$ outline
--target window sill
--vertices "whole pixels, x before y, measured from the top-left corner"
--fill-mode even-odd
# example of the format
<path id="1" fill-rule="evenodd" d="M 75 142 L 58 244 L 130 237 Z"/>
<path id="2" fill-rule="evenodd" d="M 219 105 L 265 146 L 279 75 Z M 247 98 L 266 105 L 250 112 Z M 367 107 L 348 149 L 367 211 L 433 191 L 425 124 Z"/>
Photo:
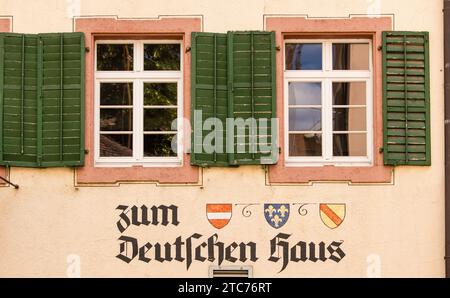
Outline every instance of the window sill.
<path id="1" fill-rule="evenodd" d="M 285 163 L 286 168 L 287 167 L 325 167 L 329 166 L 338 167 L 373 167 L 373 162 L 368 159 L 350 160 L 335 160 L 331 161 L 317 160 L 305 160 L 291 159 L 287 159 Z"/>
<path id="2" fill-rule="evenodd" d="M 133 167 L 151 168 L 172 167 L 182 167 L 183 163 L 181 159 L 170 159 L 164 160 L 160 159 L 157 161 L 144 161 L 140 162 L 128 161 L 103 160 L 97 160 L 93 166 L 99 168 L 106 167 L 114 167 L 112 168 L 118 167 L 122 168 Z"/>
<path id="3" fill-rule="evenodd" d="M 192 167 L 189 162 L 189 156 L 185 154 L 182 161 L 158 163 L 155 162 L 151 163 L 147 162 L 143 163 L 130 162 L 130 163 L 123 162 L 121 163 L 108 161 L 108 163 L 102 162 L 100 165 L 92 159 L 87 158 L 85 167 L 76 168 L 76 184 L 80 186 L 83 185 L 92 185 L 103 184 L 116 185 L 125 182 L 149 182 L 159 184 L 197 184 L 199 181 L 199 171 L 198 167 Z"/>
<path id="4" fill-rule="evenodd" d="M 356 166 L 353 164 L 348 164 L 344 166 L 317 164 L 313 166 L 309 164 L 302 164 L 302 166 L 294 166 L 288 164 L 281 160 L 278 164 L 269 167 L 269 171 L 268 176 L 270 184 L 301 184 L 315 182 L 338 182 L 361 183 L 392 183 L 392 167 L 381 165 L 372 165 Z"/>

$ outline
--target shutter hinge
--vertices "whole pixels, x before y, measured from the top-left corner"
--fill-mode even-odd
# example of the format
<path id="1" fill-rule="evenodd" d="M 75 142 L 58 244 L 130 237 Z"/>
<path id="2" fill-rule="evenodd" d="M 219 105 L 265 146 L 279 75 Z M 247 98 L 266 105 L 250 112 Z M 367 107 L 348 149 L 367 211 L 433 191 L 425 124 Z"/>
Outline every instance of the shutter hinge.
<path id="1" fill-rule="evenodd" d="M 377 47 L 377 50 L 380 51 L 383 49 L 383 45 L 382 47 L 381 45 Z"/>
<path id="2" fill-rule="evenodd" d="M 382 147 L 379 148 L 379 153 L 383 153 L 384 152 L 384 148 Z"/>
<path id="3" fill-rule="evenodd" d="M 90 51 L 90 47 L 85 47 L 85 52 L 89 53 Z"/>
<path id="4" fill-rule="evenodd" d="M 277 46 L 275 47 L 276 51 L 281 51 L 281 47 L 279 46 Z"/>
<path id="5" fill-rule="evenodd" d="M 191 51 L 191 47 L 186 47 L 185 53 L 187 53 Z"/>
<path id="6" fill-rule="evenodd" d="M 12 186 L 16 189 L 19 189 L 19 185 L 13 183 L 5 178 L 1 176 L 0 175 L 0 180 L 2 180 L 7 183 L 7 184 Z"/>
<path id="7" fill-rule="evenodd" d="M 87 156 L 89 154 L 89 150 L 87 149 L 85 149 L 84 152 Z"/>
<path id="8" fill-rule="evenodd" d="M 278 147 L 278 152 L 280 155 L 282 151 L 281 147 Z"/>

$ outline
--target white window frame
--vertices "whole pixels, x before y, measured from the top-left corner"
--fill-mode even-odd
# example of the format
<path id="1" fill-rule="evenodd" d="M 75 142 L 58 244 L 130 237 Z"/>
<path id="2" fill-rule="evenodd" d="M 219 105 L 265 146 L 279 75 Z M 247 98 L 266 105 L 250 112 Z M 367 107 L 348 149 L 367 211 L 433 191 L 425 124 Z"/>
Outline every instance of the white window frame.
<path id="1" fill-rule="evenodd" d="M 95 82 L 94 124 L 94 144 L 95 156 L 94 161 L 96 167 L 129 167 L 133 166 L 152 167 L 179 167 L 183 165 L 183 158 L 182 154 L 183 142 L 183 45 L 181 40 L 100 40 L 95 42 L 94 77 Z M 144 157 L 144 116 L 143 91 L 144 83 L 177 83 L 177 157 Z M 129 157 L 100 157 L 100 83 L 109 83 L 133 82 L 133 156 Z M 133 71 L 97 71 L 97 44 L 133 44 Z M 180 70 L 176 71 L 170 71 L 160 70 L 156 71 L 144 70 L 144 44 L 180 44 Z"/>
<path id="2" fill-rule="evenodd" d="M 284 59 L 284 122 L 285 156 L 286 166 L 298 167 L 321 166 L 327 165 L 340 166 L 373 166 L 373 68 L 372 41 L 369 39 L 285 39 L 284 44 L 283 55 L 285 55 L 286 43 L 301 43 L 322 44 L 322 70 L 286 70 L 286 59 Z M 367 157 L 334 157 L 333 152 L 332 87 L 332 82 L 366 82 L 366 132 Z M 322 82 L 322 100 L 321 104 L 322 108 L 322 156 L 289 156 L 289 91 L 288 86 L 289 82 Z M 369 43 L 369 71 L 351 70 L 333 70 L 332 51 L 332 43 Z"/>

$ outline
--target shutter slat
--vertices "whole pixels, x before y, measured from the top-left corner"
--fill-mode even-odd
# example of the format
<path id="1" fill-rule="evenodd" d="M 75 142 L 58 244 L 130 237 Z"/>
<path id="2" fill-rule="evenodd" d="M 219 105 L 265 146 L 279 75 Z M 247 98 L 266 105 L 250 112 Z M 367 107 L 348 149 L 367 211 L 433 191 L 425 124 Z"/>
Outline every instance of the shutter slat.
<path id="1" fill-rule="evenodd" d="M 427 32 L 383 32 L 383 85 L 384 159 L 385 165 L 431 165 L 430 150 L 430 118 L 429 78 L 429 38 Z"/>

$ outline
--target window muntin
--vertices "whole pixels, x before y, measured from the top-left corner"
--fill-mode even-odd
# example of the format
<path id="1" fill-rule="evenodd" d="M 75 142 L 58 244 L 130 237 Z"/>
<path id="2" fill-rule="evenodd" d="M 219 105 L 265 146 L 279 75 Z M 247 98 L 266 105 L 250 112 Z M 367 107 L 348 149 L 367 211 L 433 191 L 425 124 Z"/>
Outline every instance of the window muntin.
<path id="1" fill-rule="evenodd" d="M 286 40 L 285 45 L 285 126 L 286 130 L 285 143 L 285 156 L 287 164 L 298 165 L 310 165 L 331 164 L 336 165 L 359 164 L 370 165 L 372 161 L 372 85 L 371 40 L 311 40 Z M 313 69 L 301 65 L 308 65 L 308 61 L 302 61 L 308 58 L 297 57 L 295 61 L 301 60 L 300 66 L 298 62 L 293 63 L 295 48 L 311 45 L 315 47 L 316 51 L 315 57 L 321 56 L 322 68 L 318 67 L 317 58 L 313 58 L 313 64 L 317 66 Z"/>
<path id="2" fill-rule="evenodd" d="M 95 132 L 96 166 L 125 166 L 140 165 L 144 166 L 175 165 L 181 165 L 182 158 L 181 151 L 182 121 L 177 120 L 182 117 L 182 74 L 181 45 L 180 41 L 146 41 L 96 41 L 96 49 L 106 49 L 122 48 L 126 45 L 131 47 L 133 55 L 127 62 L 132 64 L 132 72 L 129 68 L 109 67 L 102 67 L 95 72 L 96 87 Z M 99 54 L 103 55 L 105 51 L 96 51 L 96 65 L 110 65 L 114 62 L 107 61 L 107 54 L 99 58 Z M 153 50 L 153 58 L 152 63 L 158 67 L 151 67 L 147 71 L 148 58 Z M 114 61 L 117 55 L 110 55 Z M 174 54 L 174 59 L 170 58 L 170 54 Z"/>

